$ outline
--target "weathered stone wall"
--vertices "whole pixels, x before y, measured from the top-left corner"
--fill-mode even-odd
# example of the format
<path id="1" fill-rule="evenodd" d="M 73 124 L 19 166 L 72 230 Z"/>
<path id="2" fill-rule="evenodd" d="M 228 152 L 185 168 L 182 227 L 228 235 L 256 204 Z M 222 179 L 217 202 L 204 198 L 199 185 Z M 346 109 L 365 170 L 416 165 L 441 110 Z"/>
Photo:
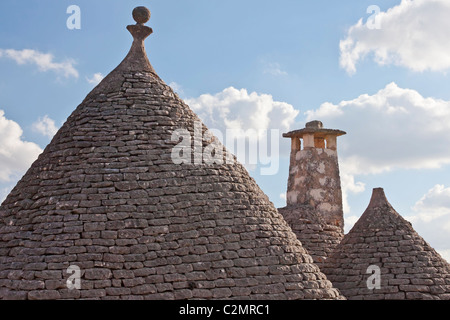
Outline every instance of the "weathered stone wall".
<path id="1" fill-rule="evenodd" d="M 289 173 L 287 200 L 288 206 L 293 205 L 309 205 L 315 209 L 322 217 L 327 224 L 337 226 L 343 230 L 344 223 L 343 219 L 342 196 L 337 151 L 332 149 L 312 148 L 305 148 L 307 149 L 292 152 Z"/>
<path id="2" fill-rule="evenodd" d="M 303 205 L 299 205 L 295 206 L 290 206 L 278 209 L 297 237 L 313 259 L 320 269 L 324 264 L 325 260 L 329 257 L 344 236 L 341 228 L 334 225 L 327 224 L 316 212 L 311 206 Z"/>

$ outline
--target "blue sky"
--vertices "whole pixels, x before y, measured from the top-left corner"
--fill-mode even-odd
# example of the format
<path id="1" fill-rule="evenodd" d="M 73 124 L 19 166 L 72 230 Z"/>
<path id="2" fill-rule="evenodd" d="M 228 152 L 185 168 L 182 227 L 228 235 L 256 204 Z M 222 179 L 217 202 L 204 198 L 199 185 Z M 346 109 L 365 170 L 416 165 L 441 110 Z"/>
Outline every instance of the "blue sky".
<path id="1" fill-rule="evenodd" d="M 0 8 L 0 201 L 4 198 L 43 148 L 50 142 L 51 137 L 100 79 L 116 67 L 130 49 L 131 37 L 125 27 L 134 23 L 130 13 L 135 6 L 145 5 L 153 12 L 149 24 L 154 31 L 145 44 L 152 65 L 163 80 L 170 85 L 202 116 L 209 127 L 227 128 L 228 119 L 250 124 L 257 113 L 267 115 L 267 123 L 255 124 L 255 129 L 277 129 L 283 131 L 302 128 L 307 121 L 318 119 L 327 127 L 347 131 L 349 135 L 339 138 L 338 145 L 344 194 L 347 230 L 365 210 L 373 187 L 383 187 L 389 200 L 399 213 L 411 221 L 418 232 L 446 258 L 450 259 L 450 139 L 450 97 L 448 71 L 450 67 L 450 23 L 447 18 L 450 13 L 450 5 L 444 0 L 390 0 L 348 1 L 252 0 L 236 1 L 200 0 L 108 1 L 1 0 Z M 275 176 L 261 176 L 258 166 L 249 171 L 277 207 L 284 206 L 283 194 L 287 186 L 289 141 L 280 138 L 280 169 Z M 65 23 L 70 16 L 66 11 L 70 5 L 78 5 L 81 11 L 81 30 L 69 30 Z M 370 5 L 378 5 L 380 29 L 369 29 L 371 13 L 366 11 Z M 232 114 L 229 119 L 222 118 L 223 107 Z M 218 105 L 207 109 L 204 101 L 214 101 Z"/>

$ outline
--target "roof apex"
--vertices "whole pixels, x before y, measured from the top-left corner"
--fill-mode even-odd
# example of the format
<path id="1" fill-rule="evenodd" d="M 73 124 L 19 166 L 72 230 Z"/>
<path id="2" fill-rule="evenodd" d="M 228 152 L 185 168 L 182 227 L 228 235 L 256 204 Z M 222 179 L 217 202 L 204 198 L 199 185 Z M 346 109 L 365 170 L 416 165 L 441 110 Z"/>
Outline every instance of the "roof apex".
<path id="1" fill-rule="evenodd" d="M 391 206 L 387 199 L 383 188 L 374 188 L 370 202 L 367 209 L 372 208 L 387 206 Z"/>
<path id="2" fill-rule="evenodd" d="M 411 223 L 403 218 L 392 206 L 387 199 L 383 188 L 374 188 L 369 205 L 352 229 L 349 233 L 357 232 L 364 230 L 376 230 L 407 229 L 411 232 L 414 232 Z"/>
<path id="3" fill-rule="evenodd" d="M 120 64 L 110 73 L 89 93 L 85 99 L 85 101 L 93 98 L 99 95 L 103 94 L 107 95 L 118 91 L 125 80 L 124 75 L 134 72 L 150 72 L 155 78 L 159 79 L 148 58 L 144 43 L 145 39 L 153 33 L 153 29 L 143 24 L 149 20 L 151 15 L 150 10 L 144 7 L 138 7 L 133 10 L 133 18 L 137 23 L 134 25 L 128 25 L 127 29 L 133 37 L 133 42 L 129 52 Z"/>

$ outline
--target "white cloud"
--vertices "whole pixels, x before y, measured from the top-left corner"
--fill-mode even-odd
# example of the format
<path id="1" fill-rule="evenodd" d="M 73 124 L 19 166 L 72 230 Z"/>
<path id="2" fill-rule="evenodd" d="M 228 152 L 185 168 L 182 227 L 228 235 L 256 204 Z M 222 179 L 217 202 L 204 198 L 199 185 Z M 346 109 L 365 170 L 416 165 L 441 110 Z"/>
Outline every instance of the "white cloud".
<path id="1" fill-rule="evenodd" d="M 264 62 L 264 71 L 262 71 L 266 74 L 269 74 L 275 76 L 283 76 L 288 75 L 288 73 L 282 69 L 279 63 L 275 63 L 271 62 L 272 63 L 266 62 Z"/>
<path id="2" fill-rule="evenodd" d="M 317 118 L 322 120 L 327 127 L 345 128 L 350 133 L 339 140 L 344 145 L 340 149 L 346 159 L 346 165 L 353 174 L 365 174 L 386 172 L 398 168 L 418 169 L 431 168 L 439 168 L 443 165 L 450 163 L 450 149 L 445 147 L 450 144 L 450 136 L 448 132 L 448 125 L 450 121 L 450 101 L 424 97 L 414 90 L 400 88 L 395 83 L 391 83 L 374 95 L 365 94 L 351 101 L 343 101 L 331 108 L 329 103 L 324 104 L 317 110 L 307 111 L 307 118 L 311 120 Z"/>
<path id="3" fill-rule="evenodd" d="M 259 94 L 255 92 L 250 93 L 245 89 L 238 89 L 230 87 L 215 95 L 205 94 L 193 99 L 187 99 L 186 101 L 190 106 L 209 127 L 217 129 L 223 132 L 227 129 L 235 129 L 242 130 L 253 129 L 257 131 L 262 130 L 278 129 L 284 131 L 289 130 L 299 112 L 291 105 L 284 102 L 274 101 L 272 96 L 267 94 Z"/>
<path id="4" fill-rule="evenodd" d="M 348 213 L 351 209 L 348 201 L 348 197 L 350 193 L 357 194 L 362 193 L 365 189 L 365 184 L 361 182 L 355 182 L 355 178 L 353 174 L 351 164 L 345 161 L 340 163 L 340 168 L 341 187 L 342 191 L 343 211 Z M 352 224 L 356 222 L 355 220 Z M 347 223 L 344 224 L 347 226 Z"/>
<path id="5" fill-rule="evenodd" d="M 400 169 L 423 169 L 438 168 L 450 163 L 450 148 L 444 147 L 450 144 L 450 136 L 448 132 L 448 125 L 450 121 L 450 101 L 442 100 L 423 96 L 415 90 L 399 88 L 395 83 L 390 83 L 383 89 L 372 95 L 365 94 L 353 100 L 343 101 L 336 105 L 329 103 L 322 104 L 319 109 L 306 112 L 308 120 L 323 120 L 325 127 L 347 130 L 348 135 L 339 138 L 339 148 L 344 200 L 348 192 L 358 193 L 364 190 L 364 184 L 355 181 L 355 176 L 359 175 L 374 174 Z"/>
<path id="6" fill-rule="evenodd" d="M 36 159 L 43 150 L 35 143 L 23 141 L 21 137 L 23 133 L 22 129 L 16 122 L 7 119 L 4 115 L 4 111 L 0 109 L 0 182 L 9 182 L 18 175 L 23 174 Z"/>
<path id="7" fill-rule="evenodd" d="M 440 250 L 436 250 L 442 257 L 443 258 L 448 262 L 450 263 L 450 249 L 438 249 Z"/>
<path id="8" fill-rule="evenodd" d="M 8 194 L 9 194 L 13 187 L 1 187 L 0 190 L 0 204 L 5 200 Z"/>
<path id="9" fill-rule="evenodd" d="M 33 64 L 37 66 L 39 70 L 44 72 L 49 71 L 53 71 L 67 78 L 72 77 L 78 78 L 79 74 L 74 65 L 74 61 L 69 59 L 62 62 L 55 62 L 53 54 L 45 53 L 41 53 L 41 52 L 29 49 L 20 50 L 8 49 L 0 49 L 0 58 L 8 58 L 14 60 L 17 64 L 21 65 L 28 64 Z"/>
<path id="10" fill-rule="evenodd" d="M 450 234 L 450 187 L 446 187 L 438 184 L 432 188 L 420 199 L 416 203 L 412 208 L 412 215 L 406 216 L 405 218 L 412 223 L 414 228 L 427 242 L 432 243 L 434 248 L 440 253 L 442 257 L 448 261 L 450 261 L 450 247 L 448 239 L 448 235 Z"/>
<path id="11" fill-rule="evenodd" d="M 358 221 L 360 217 L 358 216 L 350 215 L 352 216 L 344 216 L 344 231 L 346 235 L 352 228 L 353 228 L 354 224 Z"/>
<path id="12" fill-rule="evenodd" d="M 376 17 L 377 21 L 380 25 L 380 29 L 371 29 L 367 26 L 373 22 L 363 23 L 362 19 L 356 24 L 349 28 L 346 38 L 340 42 L 340 65 L 350 74 L 356 73 L 356 64 L 369 54 L 373 54 L 373 59 L 380 65 L 386 65 L 391 64 L 404 67 L 417 72 L 428 71 L 447 71 L 450 67 L 450 35 L 447 31 L 450 27 L 450 0 L 402 0 L 400 4 L 384 12 L 380 12 Z"/>
<path id="13" fill-rule="evenodd" d="M 447 221 L 443 226 L 444 230 L 450 233 L 450 221 Z"/>
<path id="14" fill-rule="evenodd" d="M 285 200 L 287 199 L 287 197 L 286 193 L 281 193 L 280 195 L 280 199 Z"/>
<path id="15" fill-rule="evenodd" d="M 235 154 L 239 162 L 245 165 L 248 170 L 252 171 L 261 165 L 261 175 L 273 175 L 278 173 L 280 154 L 287 154 L 291 150 L 284 147 L 280 149 L 281 134 L 289 130 L 299 112 L 294 109 L 292 105 L 284 102 L 275 101 L 271 95 L 266 94 L 250 93 L 245 89 L 238 89 L 231 87 L 216 94 L 205 94 L 193 99 L 186 99 L 187 103 L 209 128 L 215 130 L 214 134 L 227 148 L 230 152 Z M 246 145 L 242 148 L 242 142 Z M 235 144 L 236 139 L 240 142 Z"/>
<path id="16" fill-rule="evenodd" d="M 98 85 L 104 78 L 104 75 L 101 73 L 95 73 L 91 78 L 87 77 L 86 79 L 88 82 L 90 84 L 94 86 Z"/>
<path id="17" fill-rule="evenodd" d="M 421 221 L 427 223 L 437 219 L 446 215 L 450 215 L 450 187 L 445 189 L 445 186 L 438 184 L 428 191 L 420 200 L 416 202 L 412 209 L 416 214 L 408 218 L 412 222 Z M 450 232 L 450 218 L 448 222 L 443 225 L 443 228 Z"/>
<path id="18" fill-rule="evenodd" d="M 171 82 L 169 85 L 173 90 L 175 92 L 182 95 L 183 93 L 184 95 L 183 87 L 179 84 L 175 82 Z"/>
<path id="19" fill-rule="evenodd" d="M 57 133 L 58 129 L 55 124 L 54 120 L 53 120 L 46 115 L 42 118 L 39 118 L 34 124 L 33 122 L 32 128 L 34 131 L 39 133 L 49 138 L 51 138 Z"/>

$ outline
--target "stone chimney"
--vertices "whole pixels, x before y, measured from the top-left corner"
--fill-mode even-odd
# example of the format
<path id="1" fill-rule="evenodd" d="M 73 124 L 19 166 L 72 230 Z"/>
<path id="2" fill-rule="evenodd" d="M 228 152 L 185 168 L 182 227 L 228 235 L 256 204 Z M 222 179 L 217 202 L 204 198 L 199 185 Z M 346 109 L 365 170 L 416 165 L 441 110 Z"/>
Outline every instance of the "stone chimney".
<path id="1" fill-rule="evenodd" d="M 292 143 L 287 195 L 287 206 L 306 205 L 312 206 L 323 219 L 326 223 L 340 227 L 343 231 L 344 224 L 342 202 L 342 196 L 337 151 L 337 137 L 347 134 L 343 131 L 330 129 L 324 129 L 321 121 L 313 121 L 306 124 L 306 128 L 299 130 L 293 131 L 283 135 L 286 138 L 291 138 Z"/>

